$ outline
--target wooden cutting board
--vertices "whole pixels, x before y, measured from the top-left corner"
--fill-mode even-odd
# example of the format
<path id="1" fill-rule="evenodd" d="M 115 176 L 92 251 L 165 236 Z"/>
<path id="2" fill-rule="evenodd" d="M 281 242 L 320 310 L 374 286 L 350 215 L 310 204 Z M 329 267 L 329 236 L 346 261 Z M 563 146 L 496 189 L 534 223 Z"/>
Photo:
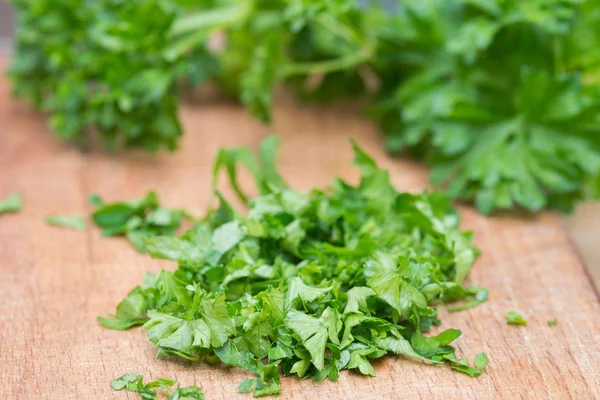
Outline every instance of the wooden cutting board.
<path id="1" fill-rule="evenodd" d="M 155 156 L 138 153 L 111 155 L 98 153 L 84 154 L 55 140 L 46 127 L 44 117 L 10 99 L 8 81 L 0 81 L 0 199 L 17 189 L 25 196 L 22 213 L 0 216 L 0 399 L 130 399 L 138 397 L 110 390 L 109 381 L 125 373 L 139 373 L 153 379 L 160 376 L 177 378 L 182 385 L 201 384 L 208 399 L 251 398 L 237 392 L 237 384 L 248 375 L 241 370 L 155 359 L 155 352 L 141 329 L 118 333 L 98 326 L 95 316 L 108 314 L 146 272 L 175 267 L 174 263 L 157 261 L 135 252 L 124 239 L 104 239 L 93 226 L 83 233 L 47 226 L 42 219 L 50 213 L 89 215 L 86 198 L 95 192 L 112 201 L 141 195 L 155 188 L 167 206 L 188 208 L 200 215 L 210 202 L 210 175 L 213 156 L 220 146 L 255 145 L 271 130 L 284 137 L 280 160 L 282 173 L 294 187 L 303 189 L 327 185 L 335 174 L 354 181 L 358 173 L 349 165 L 353 156 L 347 139 L 353 137 L 390 171 L 397 188 L 414 191 L 426 187 L 427 170 L 406 160 L 387 158 L 375 128 L 353 108 L 304 108 L 278 97 L 273 127 L 265 127 L 247 116 L 239 106 L 217 102 L 185 105 L 181 112 L 186 133 L 180 152 Z M 282 398 L 317 399 L 470 399 L 583 399 L 600 398 L 600 303 L 559 217 L 548 213 L 535 218 L 483 217 L 470 208 L 462 207 L 463 226 L 475 232 L 475 242 L 483 251 L 467 282 L 490 288 L 490 300 L 481 307 L 452 315 L 440 310 L 443 328 L 454 327 L 463 330 L 456 354 L 470 358 L 483 350 L 491 359 L 487 371 L 477 380 L 452 371 L 447 367 L 426 365 L 399 357 L 389 357 L 375 364 L 377 378 L 367 378 L 344 372 L 337 383 L 284 378 Z M 506 326 L 505 315 L 508 310 L 518 310 L 530 321 L 527 327 Z M 556 327 L 547 327 L 546 320 L 559 319 Z"/>

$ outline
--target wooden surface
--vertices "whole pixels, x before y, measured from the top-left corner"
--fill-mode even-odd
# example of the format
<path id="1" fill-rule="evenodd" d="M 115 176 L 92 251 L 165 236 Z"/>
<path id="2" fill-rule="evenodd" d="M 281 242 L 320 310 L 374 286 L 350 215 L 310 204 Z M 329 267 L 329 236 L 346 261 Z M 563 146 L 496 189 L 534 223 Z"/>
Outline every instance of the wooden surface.
<path id="1" fill-rule="evenodd" d="M 577 205 L 575 212 L 565 217 L 566 225 L 568 231 L 574 242 L 579 249 L 588 271 L 596 288 L 600 290 L 600 247 L 598 244 L 598 234 L 600 231 L 600 201 L 586 201 Z"/>
<path id="2" fill-rule="evenodd" d="M 189 208 L 200 215 L 210 200 L 209 177 L 213 156 L 219 146 L 254 145 L 271 129 L 284 137 L 280 161 L 283 174 L 294 187 L 326 186 L 335 174 L 355 181 L 357 174 L 349 165 L 352 157 L 347 138 L 354 137 L 389 170 L 398 189 L 421 190 L 426 182 L 426 170 L 409 162 L 386 158 L 375 128 L 350 109 L 306 109 L 279 99 L 273 128 L 263 127 L 234 105 L 213 103 L 190 105 L 181 110 L 186 133 L 181 152 L 156 156 L 134 153 L 109 156 L 96 153 L 86 155 L 53 140 L 45 125 L 44 118 L 8 98 L 8 82 L 0 82 L 0 199 L 15 190 L 23 192 L 25 207 L 20 214 L 0 216 L 0 399 L 132 399 L 138 397 L 109 389 L 109 381 L 125 373 L 141 373 L 150 378 L 161 376 L 177 378 L 182 385 L 201 384 L 208 399 L 251 398 L 237 393 L 237 384 L 247 376 L 243 371 L 175 361 L 157 360 L 143 330 L 120 332 L 104 329 L 96 323 L 96 316 L 112 312 L 117 302 L 150 271 L 176 267 L 173 263 L 157 261 L 136 253 L 124 240 L 102 238 L 95 227 L 79 233 L 45 225 L 42 218 L 51 213 L 88 215 L 87 196 L 95 191 L 111 201 L 140 195 L 155 188 L 167 205 Z M 453 327 L 463 330 L 456 353 L 469 358 L 483 350 L 491 361 L 485 374 L 476 380 L 445 367 L 425 365 L 398 357 L 389 357 L 376 364 L 377 378 L 365 378 L 345 371 L 336 383 L 284 378 L 282 398 L 317 399 L 515 399 L 600 399 L 600 304 L 559 217 L 550 213 L 534 219 L 485 218 L 466 207 L 461 209 L 465 228 L 474 229 L 476 242 L 483 252 L 467 282 L 490 288 L 490 300 L 481 307 L 452 315 L 440 310 L 443 328 Z M 505 313 L 512 309 L 520 311 L 530 323 L 527 327 L 506 326 Z M 558 318 L 558 326 L 548 327 L 545 321 Z"/>

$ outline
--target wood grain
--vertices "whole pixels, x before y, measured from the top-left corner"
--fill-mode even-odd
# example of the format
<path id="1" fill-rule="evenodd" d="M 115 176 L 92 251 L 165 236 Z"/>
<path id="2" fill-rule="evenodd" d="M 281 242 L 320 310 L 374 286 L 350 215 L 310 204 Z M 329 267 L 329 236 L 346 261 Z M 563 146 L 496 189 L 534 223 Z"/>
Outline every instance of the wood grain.
<path id="1" fill-rule="evenodd" d="M 582 257 L 596 289 L 600 289 L 600 247 L 597 243 L 597 234 L 600 223 L 600 200 L 582 202 L 576 206 L 574 213 L 566 216 L 565 219 L 566 227 L 577 248 L 580 249 Z"/>
<path id="2" fill-rule="evenodd" d="M 155 188 L 166 204 L 203 212 L 210 201 L 209 176 L 213 156 L 219 146 L 256 145 L 271 129 L 284 137 L 280 161 L 282 172 L 294 187 L 325 186 L 335 174 L 356 181 L 357 173 L 349 165 L 352 157 L 347 138 L 353 137 L 389 169 L 398 189 L 421 190 L 426 184 L 426 170 L 408 161 L 387 158 L 375 130 L 353 107 L 305 108 L 290 103 L 285 96 L 278 97 L 273 127 L 265 127 L 250 118 L 238 106 L 214 102 L 184 106 L 182 114 L 186 135 L 180 152 L 155 156 L 133 153 L 111 156 L 98 153 L 83 154 L 54 140 L 45 125 L 44 118 L 9 98 L 8 81 L 0 82 L 0 198 L 17 189 L 24 194 L 25 208 L 20 214 L 0 216 L 0 399 L 131 399 L 136 397 L 109 389 L 108 382 L 124 373 L 141 373 L 150 378 L 164 376 L 177 378 L 184 386 L 195 382 L 203 387 L 208 399 L 249 399 L 237 393 L 237 384 L 247 376 L 243 371 L 174 361 L 158 360 L 143 331 L 115 332 L 98 326 L 95 316 L 111 312 L 128 290 L 140 282 L 145 272 L 176 267 L 171 263 L 157 261 L 136 253 L 124 240 L 102 238 L 95 227 L 83 233 L 47 226 L 42 219 L 51 213 L 88 215 L 87 196 L 95 191 L 111 201 L 140 195 Z M 430 366 L 391 356 L 376 364 L 377 378 L 367 378 L 344 372 L 336 383 L 283 378 L 283 398 L 382 399 L 600 399 L 600 304 L 558 216 L 549 213 L 533 219 L 483 218 L 467 207 L 461 208 L 465 227 L 475 231 L 476 242 L 483 252 L 468 280 L 473 285 L 490 287 L 490 300 L 481 307 L 455 314 L 440 313 L 444 328 L 455 327 L 464 331 L 458 342 L 458 354 L 471 358 L 482 350 L 491 358 L 487 372 L 477 380 L 442 367 Z M 530 321 L 527 327 L 506 326 L 504 315 L 515 308 Z M 558 326 L 548 327 L 545 321 L 558 318 Z"/>

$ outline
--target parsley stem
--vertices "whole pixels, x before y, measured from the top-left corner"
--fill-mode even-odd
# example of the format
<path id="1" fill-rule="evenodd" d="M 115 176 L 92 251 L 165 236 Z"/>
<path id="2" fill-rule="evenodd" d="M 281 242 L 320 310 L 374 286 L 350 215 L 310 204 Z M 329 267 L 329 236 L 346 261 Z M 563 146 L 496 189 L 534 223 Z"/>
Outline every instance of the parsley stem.
<path id="1" fill-rule="evenodd" d="M 284 77 L 288 77 L 296 75 L 313 74 L 323 74 L 337 71 L 347 69 L 367 61 L 373 56 L 374 50 L 372 45 L 366 45 L 357 52 L 343 56 L 339 58 L 330 60 L 313 62 L 291 63 L 284 66 L 282 74 Z"/>
<path id="2" fill-rule="evenodd" d="M 348 42 L 360 43 L 364 41 L 361 36 L 357 34 L 354 30 L 347 25 L 339 22 L 330 15 L 325 14 L 318 17 L 316 21 L 323 27 L 342 38 Z"/>
<path id="3" fill-rule="evenodd" d="M 196 32 L 199 30 L 212 30 L 218 28 L 223 28 L 244 20 L 250 16 L 252 9 L 251 1 L 241 1 L 234 5 L 227 7 L 220 8 L 212 10 L 208 9 L 178 18 L 173 24 L 169 35 L 174 36 L 184 34 L 191 32 Z"/>

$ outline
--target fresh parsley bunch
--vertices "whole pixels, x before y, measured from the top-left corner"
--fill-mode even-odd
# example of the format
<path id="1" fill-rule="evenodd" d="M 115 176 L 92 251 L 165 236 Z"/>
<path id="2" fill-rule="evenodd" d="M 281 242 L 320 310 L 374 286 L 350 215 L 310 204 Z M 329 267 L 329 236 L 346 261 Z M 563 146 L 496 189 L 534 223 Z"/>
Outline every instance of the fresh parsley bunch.
<path id="1" fill-rule="evenodd" d="M 424 332 L 439 324 L 436 304 L 464 300 L 484 301 L 487 292 L 461 286 L 477 254 L 471 243 L 471 235 L 458 229 L 458 216 L 446 197 L 438 193 L 407 194 L 397 192 L 391 185 L 388 172 L 378 168 L 373 160 L 354 144 L 355 162 L 361 172 L 361 182 L 355 186 L 337 178 L 328 190 L 295 191 L 287 186 L 275 167 L 276 137 L 263 142 L 258 160 L 246 149 L 221 150 L 217 158 L 214 180 L 224 168 L 234 180 L 237 166 L 242 163 L 253 173 L 261 195 L 248 201 L 248 212 L 241 214 L 219 193 L 220 206 L 181 236 L 167 235 L 146 237 L 146 251 L 153 257 L 178 261 L 178 269 L 149 276 L 121 302 L 112 318 L 98 318 L 105 327 L 119 330 L 142 324 L 161 356 L 178 356 L 193 361 L 222 362 L 227 365 L 243 368 L 254 375 L 239 385 L 240 392 L 254 391 L 254 396 L 278 394 L 281 390 L 280 374 L 336 380 L 341 369 L 350 369 L 364 375 L 376 375 L 371 362 L 387 354 L 399 354 L 428 363 L 447 363 L 454 369 L 473 376 L 480 375 L 488 362 L 485 354 L 478 354 L 473 367 L 466 359 L 459 359 L 450 343 L 460 336 L 460 330 L 447 329 L 436 336 L 423 336 Z M 102 205 L 104 218 L 108 218 L 107 205 Z"/>
<path id="2" fill-rule="evenodd" d="M 14 83 L 14 92 L 50 115 L 49 124 L 59 139 L 71 141 L 83 146 L 89 145 L 90 135 L 95 132 L 108 148 L 127 147 L 154 150 L 161 148 L 176 149 L 181 129 L 177 114 L 176 80 L 184 75 L 200 80 L 212 73 L 215 66 L 204 46 L 199 44 L 185 51 L 173 47 L 168 34 L 180 10 L 178 1 L 136 0 L 101 0 L 97 1 L 71 0 L 57 2 L 49 0 L 12 0 L 17 10 L 17 29 L 15 35 L 15 54 L 9 73 Z"/>
<path id="3" fill-rule="evenodd" d="M 277 83 L 287 78 L 354 65 L 353 59 L 366 59 L 366 54 L 357 54 L 332 64 L 296 63 L 288 50 L 290 46 L 295 47 L 299 31 L 312 24 L 344 26 L 333 19 L 339 13 L 356 12 L 349 2 L 264 1 L 252 0 L 235 1 L 223 0 L 193 2 L 186 0 L 103 0 L 97 1 L 73 0 L 57 3 L 50 0 L 11 0 L 17 11 L 17 28 L 15 36 L 15 53 L 9 73 L 14 83 L 13 92 L 49 114 L 49 124 L 59 139 L 71 141 L 83 146 L 89 146 L 90 137 L 97 134 L 108 149 L 122 147 L 155 150 L 162 148 L 175 149 L 182 132 L 177 113 L 177 91 L 197 85 L 213 77 L 225 91 L 239 97 L 256 116 L 266 121 L 270 119 L 271 91 Z M 215 34 L 227 37 L 224 46 L 215 54 L 208 50 L 210 40 Z"/>
<path id="4" fill-rule="evenodd" d="M 600 178 L 600 89 L 597 78 L 598 63 L 597 38 L 599 1 L 532 0 L 524 1 L 475 1 L 452 0 L 446 2 L 426 1 L 414 6 L 406 6 L 394 17 L 396 30 L 390 33 L 389 40 L 395 40 L 402 65 L 410 66 L 411 71 L 400 79 L 398 85 L 376 107 L 375 116 L 387 136 L 388 148 L 393 151 L 408 149 L 431 164 L 433 181 L 446 187 L 451 196 L 463 200 L 474 200 L 480 212 L 520 207 L 533 211 L 548 207 L 569 211 L 575 201 L 585 197 L 598 197 Z"/>
<path id="5" fill-rule="evenodd" d="M 324 101 L 346 96 L 361 96 L 371 99 L 370 115 L 381 127 L 389 152 L 406 151 L 432 166 L 432 180 L 459 200 L 474 201 L 481 212 L 517 208 L 535 211 L 548 207 L 568 211 L 578 199 L 600 196 L 600 42 L 600 0 L 399 0 L 395 1 L 317 0 L 220 0 L 192 2 L 181 0 L 88 1 L 70 0 L 57 6 L 47 0 L 31 2 L 13 0 L 19 10 L 16 57 L 12 69 L 16 92 L 49 112 L 51 125 L 60 138 L 86 144 L 89 131 L 97 131 L 110 147 L 174 148 L 181 133 L 177 115 L 176 91 L 211 78 L 226 92 L 240 99 L 253 115 L 267 122 L 271 119 L 272 91 L 279 83 L 289 84 L 302 99 Z M 209 41 L 216 35 L 224 40 L 217 50 L 209 50 Z"/>

